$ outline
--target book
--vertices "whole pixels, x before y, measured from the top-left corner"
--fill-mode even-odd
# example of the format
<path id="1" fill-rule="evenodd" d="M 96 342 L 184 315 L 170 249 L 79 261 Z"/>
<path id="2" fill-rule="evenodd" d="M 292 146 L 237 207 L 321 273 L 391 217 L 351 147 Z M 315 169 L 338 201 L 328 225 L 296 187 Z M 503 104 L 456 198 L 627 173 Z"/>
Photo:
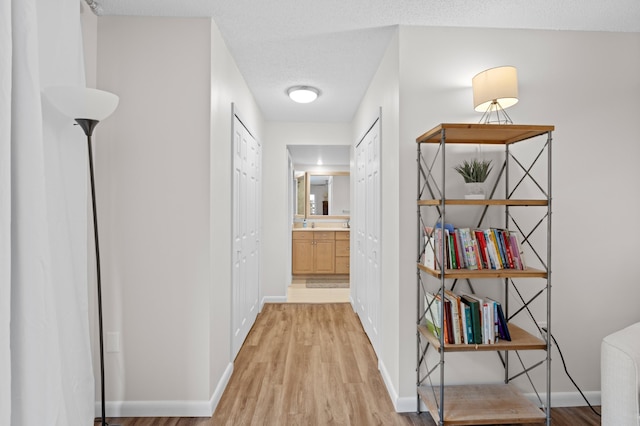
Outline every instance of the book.
<path id="1" fill-rule="evenodd" d="M 462 310 L 461 306 L 460 297 L 451 291 L 449 290 L 445 290 L 445 297 L 449 299 L 451 303 L 452 311 L 452 323 L 454 334 L 455 343 L 460 344 L 464 343 L 464 332 L 465 334 L 462 318 Z"/>
<path id="2" fill-rule="evenodd" d="M 470 311 L 473 339 L 469 343 L 482 344 L 482 328 L 480 311 L 480 304 L 478 300 L 472 296 L 467 294 L 461 294 L 461 302 L 470 307 Z"/>
<path id="3" fill-rule="evenodd" d="M 458 269 L 457 262 L 456 260 L 457 256 L 456 249 L 454 243 L 454 233 L 449 231 L 445 230 L 445 234 L 446 233 L 448 237 L 449 247 L 449 265 L 450 269 Z"/>
<path id="4" fill-rule="evenodd" d="M 502 239 L 500 235 L 500 230 L 491 227 L 490 231 L 493 239 L 494 239 L 499 260 L 503 269 L 508 269 L 509 267 L 508 262 L 506 258 L 506 254 L 503 246 Z"/>
<path id="5" fill-rule="evenodd" d="M 503 340 L 510 341 L 511 341 L 511 338 L 510 333 L 508 328 L 508 324 L 505 317 L 501 304 L 497 304 L 497 310 L 498 316 L 500 336 Z"/>
<path id="6" fill-rule="evenodd" d="M 434 233 L 436 241 L 435 248 L 436 270 L 445 269 L 451 269 L 449 243 L 449 235 L 455 230 L 452 224 L 445 224 L 444 228 L 440 222 L 436 224 Z"/>
<path id="7" fill-rule="evenodd" d="M 516 269 L 514 262 L 513 255 L 510 244 L 509 239 L 509 231 L 505 229 L 499 229 L 497 231 L 500 238 L 503 249 L 505 253 L 505 257 L 510 269 Z"/>
<path id="8" fill-rule="evenodd" d="M 443 243 L 444 236 L 443 230 L 437 227 L 434 231 L 435 238 L 434 253 L 434 262 L 435 270 L 446 269 L 446 263 L 443 263 L 443 259 L 442 252 L 444 248 L 444 260 L 447 256 L 447 252 L 446 247 Z"/>
<path id="9" fill-rule="evenodd" d="M 441 305 L 439 300 L 435 298 L 433 294 L 425 292 L 425 322 L 427 327 L 435 336 L 439 338 L 442 331 L 441 322 Z"/>
<path id="10" fill-rule="evenodd" d="M 445 343 L 451 344 L 455 343 L 455 339 L 453 325 L 452 309 L 450 300 L 446 299 L 443 302 L 445 316 L 444 317 L 445 338 Z M 435 296 L 440 298 L 440 295 Z"/>
<path id="11" fill-rule="evenodd" d="M 489 300 L 494 304 L 494 312 L 495 318 L 494 318 L 496 330 L 496 334 L 499 338 L 504 340 L 511 341 L 511 337 L 509 332 L 508 325 L 501 303 L 499 301 L 489 298 L 486 299 Z"/>
<path id="12" fill-rule="evenodd" d="M 474 232 L 479 248 L 481 257 L 483 264 L 483 269 L 496 269 L 492 265 L 489 256 L 488 249 L 486 243 L 484 231 L 477 229 Z"/>
<path id="13" fill-rule="evenodd" d="M 471 316 L 471 309 L 469 305 L 461 303 L 462 312 L 461 313 L 462 320 L 464 333 L 464 343 L 469 344 L 474 344 L 473 329 L 473 324 Z"/>
<path id="14" fill-rule="evenodd" d="M 512 247 L 514 254 L 518 260 L 519 265 L 519 269 L 523 270 L 527 268 L 526 267 L 523 250 L 522 251 L 520 234 L 514 231 L 510 231 L 510 238 L 512 245 Z"/>
<path id="15" fill-rule="evenodd" d="M 424 240 L 423 261 L 423 265 L 427 267 L 436 270 L 435 253 L 435 239 L 433 231 L 431 228 L 425 228 L 424 233 Z"/>
<path id="16" fill-rule="evenodd" d="M 440 316 L 444 313 L 443 317 L 443 321 L 441 329 L 444 337 L 445 344 L 452 344 L 455 342 L 455 338 L 453 332 L 451 310 L 451 303 L 446 297 L 443 301 L 440 293 L 433 294 L 433 296 L 440 305 Z"/>
<path id="17" fill-rule="evenodd" d="M 500 270 L 498 269 L 503 269 L 502 263 L 499 255 L 499 251 L 496 240 L 495 235 L 490 228 L 484 231 L 485 235 L 485 239 L 487 243 L 487 246 L 493 269 Z"/>
<path id="18" fill-rule="evenodd" d="M 476 251 L 471 234 L 470 229 L 468 228 L 460 228 L 460 234 L 464 249 L 465 256 L 465 260 L 467 265 L 467 269 L 474 270 L 480 269 L 477 260 Z"/>
<path id="19" fill-rule="evenodd" d="M 478 269 L 480 270 L 485 269 L 483 262 L 481 258 L 480 247 L 476 238 L 476 237 L 475 233 L 471 232 L 470 231 L 470 235 L 472 242 L 472 244 L 475 255 L 475 261 Z"/>
<path id="20" fill-rule="evenodd" d="M 453 236 L 455 250 L 456 256 L 457 269 L 462 269 L 466 267 L 463 241 L 461 240 L 460 229 L 456 228 L 454 231 Z"/>
<path id="21" fill-rule="evenodd" d="M 486 344 L 491 344 L 495 343 L 495 330 L 494 311 L 494 307 L 492 302 L 488 300 L 484 300 L 482 304 L 482 321 L 483 343 Z"/>

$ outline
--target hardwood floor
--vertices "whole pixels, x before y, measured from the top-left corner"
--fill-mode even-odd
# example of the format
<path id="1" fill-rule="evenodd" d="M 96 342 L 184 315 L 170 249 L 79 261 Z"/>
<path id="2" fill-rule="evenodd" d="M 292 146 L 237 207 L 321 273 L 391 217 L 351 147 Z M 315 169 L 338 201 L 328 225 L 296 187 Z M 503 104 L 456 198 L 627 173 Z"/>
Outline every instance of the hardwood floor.
<path id="1" fill-rule="evenodd" d="M 377 361 L 371 346 L 350 304 L 266 304 L 235 361 L 234 372 L 212 418 L 129 418 L 113 419 L 113 423 L 125 426 L 295 425 L 435 425 L 429 414 L 399 414 L 395 412 L 377 367 Z M 552 409 L 553 425 L 599 425 L 601 420 L 586 407 Z"/>

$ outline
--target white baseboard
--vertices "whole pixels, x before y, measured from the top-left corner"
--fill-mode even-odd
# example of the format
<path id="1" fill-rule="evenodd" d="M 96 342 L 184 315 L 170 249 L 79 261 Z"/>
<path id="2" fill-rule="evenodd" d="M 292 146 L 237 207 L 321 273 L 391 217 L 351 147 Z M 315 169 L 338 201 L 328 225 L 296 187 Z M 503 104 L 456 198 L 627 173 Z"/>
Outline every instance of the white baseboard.
<path id="1" fill-rule="evenodd" d="M 216 387 L 212 396 L 209 401 L 210 405 L 210 410 L 212 416 L 214 413 L 227 385 L 229 382 L 233 372 L 234 368 L 233 362 L 230 362 L 224 372 Z"/>
<path id="2" fill-rule="evenodd" d="M 263 309 L 262 308 L 265 304 L 270 303 L 286 303 L 287 301 L 287 297 L 285 296 L 264 296 L 261 302 L 260 309 L 261 310 Z"/>
<path id="3" fill-rule="evenodd" d="M 383 362 L 379 360 L 378 367 L 381 374 L 390 398 L 394 406 L 395 411 L 399 413 L 403 413 L 416 412 L 416 410 L 418 399 L 417 395 L 408 397 L 399 397 L 386 368 Z M 421 403 L 421 411 L 427 411 L 424 403 Z"/>
<path id="4" fill-rule="evenodd" d="M 106 401 L 105 413 L 107 417 L 211 417 L 213 414 L 230 379 L 233 369 L 233 363 L 229 363 L 217 385 L 212 396 L 209 400 L 191 401 Z M 101 417 L 101 410 L 100 403 L 98 400 L 95 405 L 95 418 Z"/>
<path id="5" fill-rule="evenodd" d="M 387 391 L 396 411 L 398 411 L 396 403 L 398 399 L 398 395 L 393 385 L 392 381 L 386 368 L 382 360 L 378 359 L 378 369 L 380 372 L 384 383 L 386 387 Z"/>

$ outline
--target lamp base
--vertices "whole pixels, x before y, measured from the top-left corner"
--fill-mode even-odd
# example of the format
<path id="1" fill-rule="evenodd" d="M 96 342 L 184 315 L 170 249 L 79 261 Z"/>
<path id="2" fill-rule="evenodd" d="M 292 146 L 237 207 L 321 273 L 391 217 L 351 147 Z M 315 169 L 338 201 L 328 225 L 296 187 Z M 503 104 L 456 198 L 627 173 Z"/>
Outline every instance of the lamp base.
<path id="1" fill-rule="evenodd" d="M 483 114 L 479 122 L 481 124 L 513 124 L 513 123 L 510 117 L 502 107 L 498 101 L 494 100 Z"/>

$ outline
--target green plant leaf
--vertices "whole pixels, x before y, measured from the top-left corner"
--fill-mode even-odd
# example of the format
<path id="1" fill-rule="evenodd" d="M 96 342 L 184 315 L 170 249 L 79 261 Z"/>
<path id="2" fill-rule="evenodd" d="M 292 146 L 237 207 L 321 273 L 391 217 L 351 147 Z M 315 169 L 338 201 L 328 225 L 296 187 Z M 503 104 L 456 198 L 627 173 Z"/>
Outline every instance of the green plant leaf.
<path id="1" fill-rule="evenodd" d="M 488 176 L 492 169 L 491 160 L 484 160 L 474 159 L 470 161 L 464 160 L 462 164 L 453 167 L 463 178 L 466 183 L 473 182 L 484 182 Z"/>

